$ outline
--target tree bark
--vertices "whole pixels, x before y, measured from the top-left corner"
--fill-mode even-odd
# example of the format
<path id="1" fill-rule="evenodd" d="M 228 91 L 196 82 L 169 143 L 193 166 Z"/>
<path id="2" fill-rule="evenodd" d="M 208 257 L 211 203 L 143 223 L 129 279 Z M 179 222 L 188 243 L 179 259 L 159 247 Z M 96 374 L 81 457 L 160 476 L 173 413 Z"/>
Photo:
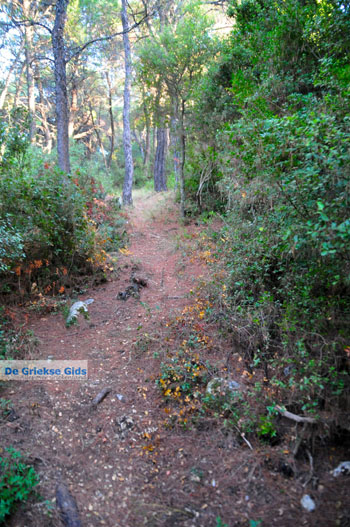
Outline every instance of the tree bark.
<path id="1" fill-rule="evenodd" d="M 181 155 L 179 175 L 180 191 L 180 207 L 181 217 L 185 217 L 185 197 L 184 174 L 185 156 L 186 150 L 186 140 L 184 124 L 185 106 L 185 101 L 183 100 L 181 101 L 180 124 L 180 139 Z"/>
<path id="2" fill-rule="evenodd" d="M 176 191 L 179 183 L 179 171 L 180 163 L 179 140 L 178 133 L 177 129 L 178 127 L 176 119 L 173 115 L 171 119 L 170 132 L 170 143 L 172 148 L 173 162 L 174 171 L 175 177 L 175 189 Z"/>
<path id="3" fill-rule="evenodd" d="M 108 109 L 110 117 L 111 134 L 110 137 L 110 151 L 107 160 L 107 165 L 108 169 L 110 169 L 114 150 L 115 132 L 114 117 L 113 112 L 112 89 L 111 83 L 108 72 L 105 73 L 105 74 L 108 87 Z"/>
<path id="4" fill-rule="evenodd" d="M 145 170 L 147 178 L 148 177 L 150 165 L 151 144 L 150 141 L 150 126 L 151 128 L 149 109 L 148 111 L 147 104 L 145 98 L 145 92 L 143 86 L 142 88 L 142 92 L 143 102 L 142 106 L 145 120 L 146 133 L 145 142 L 145 154 L 143 159 L 143 163 Z"/>
<path id="5" fill-rule="evenodd" d="M 150 121 L 149 116 L 145 114 L 146 130 L 145 147 L 145 151 L 144 162 L 143 162 L 146 172 L 147 176 L 149 171 L 150 157 L 150 149 L 151 151 L 150 144 Z"/>
<path id="6" fill-rule="evenodd" d="M 37 65 L 35 74 L 36 78 L 36 81 L 39 93 L 39 110 L 41 115 L 42 127 L 43 132 L 45 139 L 45 143 L 44 150 L 49 153 L 51 153 L 52 147 L 52 138 L 50 129 L 47 117 L 49 106 L 47 101 L 45 101 L 43 87 L 42 82 L 40 76 L 39 68 Z"/>
<path id="7" fill-rule="evenodd" d="M 74 134 L 75 115 L 78 109 L 78 97 L 77 86 L 74 80 L 73 79 L 73 84 L 71 92 L 71 104 L 69 114 L 68 134 L 69 138 L 72 138 Z"/>
<path id="8" fill-rule="evenodd" d="M 129 38 L 128 33 L 129 27 L 126 6 L 126 0 L 122 0 L 122 11 L 121 15 L 123 30 L 123 43 L 124 47 L 125 69 L 124 99 L 123 114 L 123 140 L 125 163 L 125 173 L 122 199 L 124 205 L 131 205 L 133 201 L 132 198 L 133 172 L 132 144 L 131 141 L 130 116 L 130 96 L 131 74 L 131 55 Z"/>
<path id="9" fill-rule="evenodd" d="M 167 140 L 166 128 L 157 128 L 157 144 L 155 157 L 154 172 L 154 189 L 156 192 L 165 191 L 167 190 L 165 164 L 166 160 Z"/>
<path id="10" fill-rule="evenodd" d="M 66 21 L 66 17 L 69 0 L 57 0 L 56 7 L 55 22 L 52 34 L 52 42 L 54 58 L 55 87 L 56 95 L 56 115 L 57 137 L 57 142 L 58 164 L 62 171 L 70 173 L 69 145 L 68 125 L 69 123 L 68 98 L 67 91 L 66 68 L 65 50 L 64 43 L 64 29 Z"/>
<path id="11" fill-rule="evenodd" d="M 36 130 L 35 117 L 35 84 L 33 68 L 33 61 L 34 57 L 33 50 L 33 43 L 34 29 L 33 25 L 25 25 L 25 50 L 26 66 L 27 88 L 27 95 L 29 119 L 29 139 L 31 143 L 34 143 Z M 23 0 L 23 14 L 26 19 L 32 19 L 33 17 L 31 12 L 32 8 L 30 0 Z"/>

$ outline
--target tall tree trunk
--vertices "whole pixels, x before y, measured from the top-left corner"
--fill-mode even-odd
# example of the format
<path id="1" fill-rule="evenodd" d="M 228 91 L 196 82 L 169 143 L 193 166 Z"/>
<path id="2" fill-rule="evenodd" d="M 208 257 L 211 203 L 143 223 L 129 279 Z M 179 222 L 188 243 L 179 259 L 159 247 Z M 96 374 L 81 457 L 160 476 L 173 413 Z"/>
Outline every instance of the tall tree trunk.
<path id="1" fill-rule="evenodd" d="M 108 162 L 106 156 L 105 151 L 100 133 L 99 132 L 99 123 L 96 124 L 95 121 L 93 114 L 93 111 L 92 106 L 90 101 L 89 103 L 89 107 L 92 124 L 96 135 L 97 139 L 101 152 L 106 170 L 107 173 L 108 171 Z"/>
<path id="2" fill-rule="evenodd" d="M 171 119 L 170 132 L 170 143 L 172 148 L 173 162 L 174 171 L 175 177 L 175 189 L 176 191 L 178 186 L 179 180 L 180 156 L 179 147 L 179 142 L 178 125 L 174 116 L 173 115 Z"/>
<path id="3" fill-rule="evenodd" d="M 130 118 L 130 96 L 131 74 L 131 55 L 129 37 L 128 33 L 129 27 L 126 6 L 126 0 L 122 0 L 122 13 L 121 13 L 123 32 L 123 39 L 125 62 L 125 73 L 124 96 L 123 119 L 123 140 L 125 163 L 125 173 L 122 199 L 124 205 L 132 205 L 132 199 L 133 171 L 132 145 L 131 141 Z"/>
<path id="4" fill-rule="evenodd" d="M 185 106 L 185 101 L 183 100 L 181 101 L 180 122 L 180 142 L 181 154 L 179 175 L 180 191 L 180 207 L 181 217 L 185 217 L 185 197 L 184 174 L 185 159 L 186 147 L 186 140 L 184 124 Z"/>
<path id="5" fill-rule="evenodd" d="M 106 72 L 106 79 L 108 87 L 108 109 L 110 117 L 111 134 L 110 137 L 110 151 L 107 159 L 107 163 L 108 169 L 110 169 L 114 150 L 115 132 L 114 117 L 113 112 L 112 89 L 110 78 L 108 72 Z"/>
<path id="6" fill-rule="evenodd" d="M 142 137 L 138 137 L 137 132 L 135 128 L 133 128 L 132 131 L 132 136 L 137 144 L 140 150 L 141 156 L 144 164 L 145 155 L 145 151 L 144 149 Z"/>
<path id="7" fill-rule="evenodd" d="M 144 162 L 143 162 L 145 169 L 147 176 L 149 171 L 150 157 L 150 121 L 149 116 L 145 114 L 146 126 L 145 150 Z"/>
<path id="8" fill-rule="evenodd" d="M 39 93 L 39 108 L 41 116 L 42 125 L 42 129 L 44 134 L 45 140 L 45 144 L 44 149 L 49 153 L 51 153 L 52 147 L 52 138 L 48 121 L 47 117 L 49 104 L 48 104 L 44 97 L 44 93 L 42 83 L 40 76 L 39 68 L 36 66 L 36 81 Z"/>
<path id="9" fill-rule="evenodd" d="M 166 157 L 167 141 L 167 137 L 165 128 L 157 128 L 157 143 L 155 159 L 154 170 L 154 191 L 158 192 L 167 190 L 166 180 L 165 165 Z"/>
<path id="10" fill-rule="evenodd" d="M 55 22 L 52 34 L 52 42 L 54 58 L 55 87 L 56 97 L 56 114 L 57 136 L 57 142 L 58 164 L 62 171 L 70 173 L 69 144 L 68 125 L 69 121 L 66 70 L 65 50 L 64 45 L 64 29 L 66 20 L 66 16 L 69 0 L 57 0 L 56 5 Z"/>
<path id="11" fill-rule="evenodd" d="M 15 94 L 13 106 L 15 109 L 18 105 L 19 100 L 23 85 L 23 74 L 25 66 L 25 61 L 23 61 L 21 65 L 17 80 Z"/>
<path id="12" fill-rule="evenodd" d="M 145 169 L 146 175 L 148 178 L 149 171 L 151 148 L 150 137 L 151 127 L 150 116 L 146 101 L 146 96 L 144 88 L 142 86 L 142 94 L 143 102 L 142 107 L 144 115 L 145 121 L 146 132 L 145 143 L 145 154 L 143 160 L 143 164 Z"/>
<path id="13" fill-rule="evenodd" d="M 16 65 L 23 50 L 24 45 L 24 41 L 22 41 L 20 48 L 18 52 L 15 57 L 15 58 L 10 67 L 5 81 L 4 87 L 1 93 L 0 98 L 0 110 L 2 110 L 4 106 L 11 78 L 11 76 Z"/>
<path id="14" fill-rule="evenodd" d="M 74 133 L 74 129 L 75 115 L 78 109 L 78 96 L 77 87 L 75 82 L 73 79 L 73 84 L 71 92 L 71 104 L 69 114 L 68 134 L 69 138 L 72 138 Z"/>
<path id="15" fill-rule="evenodd" d="M 27 94 L 29 118 L 29 138 L 31 143 L 34 143 L 36 127 L 35 122 L 35 84 L 33 68 L 33 61 L 34 57 L 33 48 L 34 25 L 25 25 L 25 51 L 26 65 L 27 87 Z M 23 11 L 24 19 L 33 19 L 31 2 L 30 0 L 23 0 Z"/>

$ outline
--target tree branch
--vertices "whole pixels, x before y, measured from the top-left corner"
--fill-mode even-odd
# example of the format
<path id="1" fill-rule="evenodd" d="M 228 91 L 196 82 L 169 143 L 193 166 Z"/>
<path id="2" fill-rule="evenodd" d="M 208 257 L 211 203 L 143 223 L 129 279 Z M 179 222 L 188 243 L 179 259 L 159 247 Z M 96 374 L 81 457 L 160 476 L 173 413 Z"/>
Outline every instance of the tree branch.
<path id="1" fill-rule="evenodd" d="M 47 30 L 51 35 L 52 31 L 49 27 L 42 23 L 33 21 L 34 20 L 14 20 L 10 22 L 1 22 L 0 26 L 5 27 L 9 28 L 7 29 L 12 29 L 13 27 L 30 26 L 34 26 L 36 25 L 42 27 L 46 30 Z"/>
<path id="2" fill-rule="evenodd" d="M 95 38 L 87 42 L 82 46 L 77 49 L 66 61 L 67 63 L 71 60 L 76 56 L 83 52 L 87 47 L 95 43 L 100 42 L 111 40 L 118 36 L 121 36 L 132 31 L 133 30 L 137 27 L 141 25 L 149 16 L 146 10 L 146 13 L 144 17 L 138 22 L 134 24 L 129 28 L 125 31 L 120 31 L 108 36 Z"/>

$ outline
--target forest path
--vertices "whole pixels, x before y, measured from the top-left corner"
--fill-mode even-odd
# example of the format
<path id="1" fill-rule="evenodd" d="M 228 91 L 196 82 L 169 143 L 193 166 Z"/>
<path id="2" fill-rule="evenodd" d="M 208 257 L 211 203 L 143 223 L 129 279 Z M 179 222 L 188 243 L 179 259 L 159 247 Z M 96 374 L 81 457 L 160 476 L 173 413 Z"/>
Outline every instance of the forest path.
<path id="1" fill-rule="evenodd" d="M 167 415 L 160 412 L 161 397 L 155 385 L 152 357 L 162 345 L 162 334 L 167 319 L 188 304 L 188 292 L 204 269 L 204 264 L 196 262 L 184 270 L 183 255 L 176 249 L 184 232 L 199 232 L 199 226 L 186 229 L 179 225 L 177 208 L 173 202 L 173 193 L 150 193 L 136 198 L 129 212 L 129 248 L 119 259 L 120 273 L 118 279 L 90 290 L 78 299 L 94 298 L 94 302 L 89 307 L 89 321 L 79 317 L 78 324 L 67 328 L 61 313 L 49 314 L 30 321 L 29 328 L 39 340 L 39 346 L 34 358 L 75 359 L 88 360 L 89 378 L 87 382 L 70 381 L 13 383 L 4 397 L 11 399 L 19 419 L 5 428 L 2 440 L 31 455 L 41 479 L 40 492 L 45 499 L 54 500 L 56 483 L 61 480 L 66 482 L 77 502 L 84 527 L 107 526 L 135 527 L 139 525 L 192 525 L 196 513 L 184 510 L 184 504 L 175 503 L 172 488 L 180 476 L 173 470 L 170 479 L 167 464 L 184 465 L 183 440 L 175 435 L 167 446 L 168 432 L 159 425 Z M 55 509 L 50 520 L 45 516 L 45 507 L 35 506 L 16 515 L 11 526 L 61 526 Z M 126 302 L 118 299 L 118 293 L 126 289 L 135 270 L 147 279 L 147 287 L 141 289 L 140 299 L 130 297 Z M 105 387 L 112 388 L 111 392 L 95 410 L 90 409 L 91 400 Z M 167 461 L 158 469 L 161 457 Z"/>
<path id="2" fill-rule="evenodd" d="M 40 476 L 39 491 L 43 499 L 51 501 L 52 511 L 48 517 L 46 504 L 33 502 L 20 508 L 8 523 L 8 527 L 62 527 L 55 505 L 55 489 L 59 481 L 65 482 L 78 505 L 83 527 L 245 527 L 275 525 L 286 527 L 348 525 L 336 522 L 335 508 L 341 512 L 346 494 L 345 482 L 331 477 L 329 470 L 335 463 L 326 456 L 318 461 L 320 490 L 307 489 L 302 485 L 309 471 L 308 459 L 299 462 L 302 477 L 288 479 L 282 469 L 291 462 L 287 443 L 273 448 L 256 441 L 251 450 L 234 429 L 223 427 L 224 418 L 212 414 L 198 421 L 196 426 L 172 425 L 173 412 L 180 412 L 177 399 L 165 400 L 154 382 L 159 378 L 162 361 L 174 356 L 180 359 L 179 350 L 199 351 L 201 363 L 210 359 L 213 375 L 228 373 L 244 387 L 249 385 L 243 363 L 221 335 L 218 327 L 206 317 L 197 284 L 210 278 L 206 260 L 215 249 L 205 237 L 204 228 L 194 223 L 185 227 L 180 222 L 171 192 L 160 194 L 149 193 L 136 197 L 134 206 L 129 212 L 128 234 L 129 238 L 128 250 L 118 259 L 119 276 L 114 280 L 89 290 L 78 299 L 94 298 L 89 307 L 90 320 L 79 318 L 78 324 L 67 328 L 62 313 L 39 315 L 29 320 L 29 327 L 40 340 L 34 359 L 88 359 L 89 377 L 86 382 L 72 381 L 11 382 L 2 393 L 2 397 L 12 401 L 18 419 L 0 423 L 1 446 L 11 445 L 27 455 Z M 131 285 L 131 275 L 135 272 L 147 280 L 147 287 L 142 288 L 139 298 L 118 299 L 118 294 Z M 300 499 L 308 490 L 317 497 L 317 511 L 311 514 L 301 509 Z M 112 390 L 95 409 L 91 409 L 91 400 L 105 388 Z"/>

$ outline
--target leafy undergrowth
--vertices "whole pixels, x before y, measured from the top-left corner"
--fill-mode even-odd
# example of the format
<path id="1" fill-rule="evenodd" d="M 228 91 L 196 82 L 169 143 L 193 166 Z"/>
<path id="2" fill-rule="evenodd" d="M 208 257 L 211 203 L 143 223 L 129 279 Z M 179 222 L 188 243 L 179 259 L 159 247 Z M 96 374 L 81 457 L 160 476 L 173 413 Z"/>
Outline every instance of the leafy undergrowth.
<path id="1" fill-rule="evenodd" d="M 260 285 L 257 279 L 254 284 L 242 275 L 251 264 L 246 254 L 245 262 L 241 262 L 242 254 L 234 251 L 236 240 L 234 228 L 226 223 L 220 230 L 209 229 L 201 234 L 197 240 L 196 257 L 200 257 L 210 268 L 212 278 L 202 291 L 208 299 L 208 307 L 205 312 L 205 322 L 218 324 L 222 336 L 238 354 L 240 363 L 244 365 L 244 374 L 249 384 L 249 393 L 243 397 L 244 401 L 234 401 L 232 414 L 235 418 L 235 426 L 239 425 L 243 432 L 253 432 L 263 439 L 272 442 L 276 441 L 280 434 L 278 427 L 278 415 L 286 410 L 315 420 L 322 437 L 330 437 L 341 428 L 346 432 L 350 427 L 346 416 L 349 405 L 349 345 L 339 320 L 329 317 L 326 332 L 324 322 L 326 317 L 321 305 L 314 304 L 314 311 L 319 318 L 307 316 L 306 307 L 311 305 L 313 299 L 305 297 L 305 305 L 299 307 L 300 316 L 296 319 L 296 313 L 285 307 L 266 289 L 259 294 L 253 293 Z M 207 407 L 206 397 L 202 397 L 201 405 Z M 225 400 L 224 407 L 227 415 L 227 407 L 231 404 Z M 232 355 L 225 365 L 230 369 L 230 363 Z M 249 415 L 248 423 L 244 418 Z"/>
<path id="2" fill-rule="evenodd" d="M 264 297 L 254 304 L 255 311 L 235 303 L 232 294 L 232 273 L 227 256 L 227 232 L 224 227 L 223 231 L 210 229 L 195 235 L 186 236 L 181 250 L 191 264 L 198 259 L 209 267 L 212 278 L 209 283 L 204 280 L 189 296 L 189 302 L 180 315 L 167 322 L 167 334 L 163 339 L 163 348 L 155 354 L 159 371 L 155 381 L 164 401 L 165 427 L 179 426 L 185 429 L 213 426 L 236 433 L 239 441 L 249 443 L 258 440 L 275 445 L 284 441 L 297 456 L 301 444 L 307 449 L 314 447 L 315 439 L 331 441 L 342 429 L 346 432 L 348 424 L 344 417 L 347 406 L 347 376 L 345 368 L 332 366 L 334 359 L 326 350 L 335 352 L 336 348 L 327 346 L 326 339 L 320 351 L 322 358 L 318 360 L 308 348 L 295 346 L 294 354 L 285 350 L 286 343 L 275 338 L 272 346 L 272 338 L 264 321 L 267 309 L 273 310 L 270 298 Z M 306 431 L 296 433 L 280 418 L 287 410 L 297 417 L 314 420 L 315 425 L 305 425 Z M 344 350 L 348 355 L 349 345 Z"/>
<path id="3" fill-rule="evenodd" d="M 5 449 L 4 454 L 1 450 L 0 461 L 0 524 L 5 525 L 6 518 L 13 512 L 20 502 L 26 501 L 39 481 L 38 477 L 33 468 L 23 462 L 21 453 L 12 447 Z"/>
<path id="4" fill-rule="evenodd" d="M 0 167 L 0 192 L 2 197 L 0 207 L 0 296 L 3 302 L 8 304 L 33 298 L 44 304 L 43 297 L 62 295 L 87 282 L 98 283 L 106 279 L 106 275 L 113 267 L 106 252 L 115 252 L 125 244 L 125 233 L 126 214 L 121 211 L 118 199 L 111 196 L 107 196 L 101 184 L 82 169 L 73 169 L 71 175 L 63 174 L 57 167 L 42 156 L 38 160 L 29 149 L 27 142 L 14 139 L 14 144 L 8 141 Z"/>

